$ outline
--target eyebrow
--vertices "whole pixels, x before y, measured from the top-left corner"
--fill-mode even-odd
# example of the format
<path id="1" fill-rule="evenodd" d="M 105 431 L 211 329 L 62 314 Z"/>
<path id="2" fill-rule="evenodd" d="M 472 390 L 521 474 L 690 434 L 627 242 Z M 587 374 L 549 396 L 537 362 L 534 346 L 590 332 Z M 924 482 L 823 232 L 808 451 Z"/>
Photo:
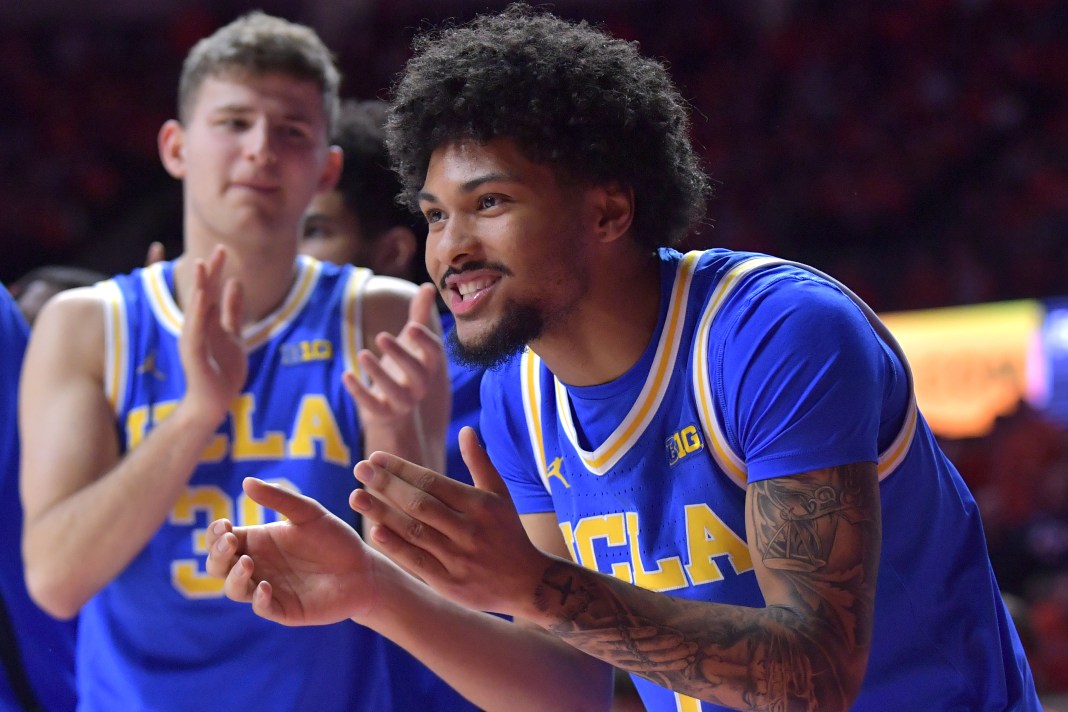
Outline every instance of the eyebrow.
<path id="1" fill-rule="evenodd" d="M 234 103 L 230 103 L 212 108 L 211 112 L 217 114 L 247 114 L 256 113 L 256 109 L 248 105 Z M 297 111 L 283 115 L 283 120 L 304 123 L 312 123 L 312 118 L 308 113 Z"/>
<path id="2" fill-rule="evenodd" d="M 484 184 L 494 182 L 514 182 L 520 180 L 512 174 L 501 172 L 493 172 L 469 180 L 460 185 L 459 190 L 463 193 L 468 194 L 475 191 Z M 417 201 L 424 202 L 438 202 L 436 197 L 433 194 L 426 191 L 419 191 L 416 195 Z"/>

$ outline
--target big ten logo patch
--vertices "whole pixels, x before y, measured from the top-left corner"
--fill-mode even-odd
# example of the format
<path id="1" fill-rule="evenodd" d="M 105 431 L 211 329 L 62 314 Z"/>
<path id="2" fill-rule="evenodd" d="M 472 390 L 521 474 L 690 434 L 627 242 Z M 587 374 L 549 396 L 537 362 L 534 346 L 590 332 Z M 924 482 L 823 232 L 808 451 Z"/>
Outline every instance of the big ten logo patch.
<path id="1" fill-rule="evenodd" d="M 703 444 L 696 426 L 692 424 L 672 434 L 665 442 L 668 464 L 672 467 L 688 455 L 703 449 Z"/>
<path id="2" fill-rule="evenodd" d="M 281 357 L 283 365 L 289 365 L 313 361 L 331 360 L 333 356 L 333 346 L 330 340 L 324 339 L 314 339 L 282 344 L 281 349 Z"/>

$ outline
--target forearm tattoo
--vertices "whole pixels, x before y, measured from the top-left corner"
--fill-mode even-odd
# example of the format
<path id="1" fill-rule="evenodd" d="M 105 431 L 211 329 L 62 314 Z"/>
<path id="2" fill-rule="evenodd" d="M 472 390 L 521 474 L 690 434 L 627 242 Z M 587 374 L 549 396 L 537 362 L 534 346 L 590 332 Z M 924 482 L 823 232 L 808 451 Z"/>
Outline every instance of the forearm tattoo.
<path id="1" fill-rule="evenodd" d="M 815 710 L 844 703 L 857 683 L 843 678 L 840 671 L 868 652 L 881 533 L 878 503 L 878 488 L 874 473 L 850 466 L 833 470 L 751 484 L 748 499 L 751 544 L 764 567 L 760 580 L 766 596 L 774 602 L 764 608 L 701 603 L 646 592 L 567 564 L 551 564 L 535 594 L 535 605 L 559 621 L 549 628 L 554 634 L 595 656 L 686 695 L 746 710 Z"/>

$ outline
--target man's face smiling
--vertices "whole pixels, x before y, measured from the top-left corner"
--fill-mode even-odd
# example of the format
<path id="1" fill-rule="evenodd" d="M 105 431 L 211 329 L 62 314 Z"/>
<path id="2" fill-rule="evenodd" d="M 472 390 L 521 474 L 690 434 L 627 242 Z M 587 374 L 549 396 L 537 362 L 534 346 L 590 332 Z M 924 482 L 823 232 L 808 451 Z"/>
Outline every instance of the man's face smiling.
<path id="1" fill-rule="evenodd" d="M 563 186 L 550 166 L 531 162 L 510 139 L 496 139 L 485 144 L 469 141 L 446 144 L 433 152 L 419 196 L 420 208 L 428 221 L 427 268 L 456 319 L 454 350 L 462 360 L 486 366 L 498 365 L 528 344 L 565 333 L 589 284 L 583 209 L 582 189 Z"/>

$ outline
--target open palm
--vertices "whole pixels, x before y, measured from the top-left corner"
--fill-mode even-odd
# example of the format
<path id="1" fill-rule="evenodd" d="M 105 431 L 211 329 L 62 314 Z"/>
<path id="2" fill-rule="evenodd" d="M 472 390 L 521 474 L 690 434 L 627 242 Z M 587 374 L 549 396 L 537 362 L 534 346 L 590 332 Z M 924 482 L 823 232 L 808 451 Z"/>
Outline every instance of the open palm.
<path id="1" fill-rule="evenodd" d="M 244 481 L 245 491 L 253 500 L 286 516 L 288 520 L 269 524 L 234 528 L 228 520 L 217 520 L 208 529 L 208 572 L 215 576 L 226 578 L 225 593 L 232 601 L 251 602 L 255 612 L 262 617 L 286 625 L 315 625 L 333 623 L 359 614 L 372 605 L 375 598 L 374 568 L 377 555 L 370 550 L 351 526 L 329 512 L 314 500 L 253 478 Z"/>

